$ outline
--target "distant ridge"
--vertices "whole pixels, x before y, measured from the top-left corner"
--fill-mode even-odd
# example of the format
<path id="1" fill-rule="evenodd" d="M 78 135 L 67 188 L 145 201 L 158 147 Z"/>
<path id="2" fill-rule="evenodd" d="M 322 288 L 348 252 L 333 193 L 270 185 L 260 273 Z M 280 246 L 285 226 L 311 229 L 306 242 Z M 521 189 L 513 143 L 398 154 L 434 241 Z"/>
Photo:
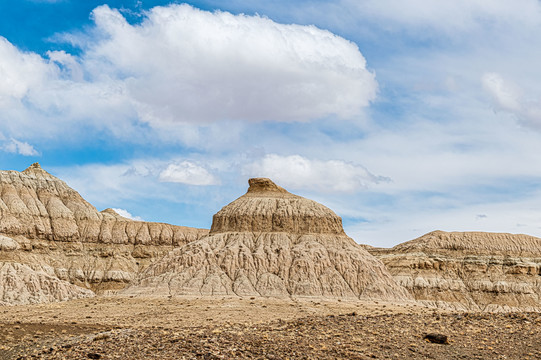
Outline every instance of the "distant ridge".
<path id="1" fill-rule="evenodd" d="M 541 311 L 541 239 L 529 235 L 498 233 L 472 232 L 452 232 L 434 231 L 418 238 L 398 245 L 390 249 L 367 249 L 384 262 L 396 281 L 408 289 L 417 300 L 439 307 L 467 310 L 508 311 L 515 309 Z"/>
<path id="2" fill-rule="evenodd" d="M 32 239 L 42 239 L 58 241 L 76 241 L 98 243 L 113 243 L 179 246 L 194 240 L 207 233 L 207 230 L 176 226 L 160 223 L 152 223 L 132 220 L 121 217 L 111 209 L 99 212 L 63 181 L 55 177 L 42 169 L 39 163 L 35 163 L 22 172 L 10 171 L 0 171 L 0 220 L 0 232 L 9 235 L 19 235 Z"/>
<path id="3" fill-rule="evenodd" d="M 155 258 L 162 257 L 174 248 L 195 240 L 208 233 L 208 230 L 131 220 L 123 217 L 110 208 L 100 212 L 63 181 L 42 169 L 39 163 L 34 163 L 22 172 L 0 170 L 0 265 L 4 271 L 0 273 L 1 303 L 13 303 L 57 301 L 89 295 L 89 290 L 104 292 L 124 288 L 139 271 L 149 265 Z M 24 289 L 35 289 L 26 296 L 14 297 L 14 292 L 26 293 Z M 8 283 L 14 285 L 9 289 L 5 288 Z"/>

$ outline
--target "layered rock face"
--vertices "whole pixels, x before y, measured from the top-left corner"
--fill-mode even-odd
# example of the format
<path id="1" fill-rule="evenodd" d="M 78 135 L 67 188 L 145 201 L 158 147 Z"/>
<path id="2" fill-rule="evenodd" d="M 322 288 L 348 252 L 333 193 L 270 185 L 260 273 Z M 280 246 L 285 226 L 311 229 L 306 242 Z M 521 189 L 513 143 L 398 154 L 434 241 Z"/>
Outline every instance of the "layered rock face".
<path id="1" fill-rule="evenodd" d="M 207 234 L 208 230 L 197 229 L 158 223 L 135 221 L 122 217 L 110 209 L 99 212 L 64 182 L 48 173 L 36 163 L 23 172 L 11 171 L 0 171 L 0 263 L 25 264 L 33 271 L 99 292 L 123 288 L 139 271 L 147 266 L 155 259 L 163 256 L 176 247 L 182 246 Z"/>
<path id="2" fill-rule="evenodd" d="M 61 280 L 54 276 L 48 275 L 40 271 L 35 271 L 27 265 L 17 263 L 5 262 L 0 262 L 0 305 L 18 305 L 53 302 L 95 296 L 92 291 L 72 284 L 66 281 Z"/>
<path id="3" fill-rule="evenodd" d="M 120 216 L 110 209 L 104 211 L 100 213 L 64 182 L 46 172 L 36 163 L 21 173 L 14 171 L 0 171 L 0 233 L 16 236 L 23 236 L 29 239 L 51 240 L 67 242 L 104 243 L 144 245 L 157 245 L 180 246 L 196 239 L 207 230 L 196 229 L 159 223 L 153 223 L 129 220 Z"/>
<path id="4" fill-rule="evenodd" d="M 404 288 L 396 284 L 382 263 L 364 250 L 344 233 L 340 217 L 324 206 L 313 201 L 291 194 L 268 179 L 249 179 L 249 188 L 247 193 L 223 208 L 214 216 L 211 231 L 209 235 L 175 250 L 146 269 L 134 283 L 122 292 L 131 295 L 228 295 L 278 297 L 301 296 L 324 298 L 351 298 L 397 300 L 407 300 L 412 298 Z"/>
<path id="5" fill-rule="evenodd" d="M 383 261 L 397 282 L 407 288 L 417 300 L 440 307 L 467 310 L 504 311 L 513 309 L 532 310 L 541 310 L 541 239 L 525 235 L 473 232 L 449 232 L 435 231 L 414 240 L 398 245 L 391 249 L 368 249 Z"/>

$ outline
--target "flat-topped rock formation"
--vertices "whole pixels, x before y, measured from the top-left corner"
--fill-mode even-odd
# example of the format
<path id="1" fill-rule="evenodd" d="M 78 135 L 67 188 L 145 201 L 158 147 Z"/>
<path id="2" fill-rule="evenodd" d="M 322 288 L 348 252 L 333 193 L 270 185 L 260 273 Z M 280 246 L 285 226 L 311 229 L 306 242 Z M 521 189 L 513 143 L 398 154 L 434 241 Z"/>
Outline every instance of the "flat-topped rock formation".
<path id="1" fill-rule="evenodd" d="M 479 254 L 500 255 L 508 255 L 517 254 L 537 256 L 541 254 L 541 239 L 536 237 L 522 234 L 496 233 L 480 232 L 455 232 L 433 231 L 419 238 L 395 246 L 394 249 L 402 251 L 410 251 L 430 249 L 435 249 L 470 252 Z"/>
<path id="2" fill-rule="evenodd" d="M 341 218 L 328 208 L 316 202 L 291 194 L 268 179 L 262 178 L 256 178 L 249 181 L 249 188 L 246 194 L 228 205 L 214 215 L 211 229 L 211 233 L 241 232 L 276 232 L 296 234 L 324 234 L 345 235 L 342 225 Z"/>
<path id="3" fill-rule="evenodd" d="M 383 261 L 397 282 L 407 288 L 417 300 L 440 307 L 468 310 L 502 311 L 515 309 L 532 310 L 541 310 L 541 239 L 532 236 L 509 234 L 474 232 L 450 232 L 434 231 L 417 239 L 400 244 L 390 249 L 373 248 L 368 250 Z"/>
<path id="4" fill-rule="evenodd" d="M 0 171 L 0 262 L 29 265 L 33 270 L 99 292 L 123 288 L 134 278 L 136 273 L 150 264 L 154 259 L 162 257 L 174 248 L 196 240 L 207 234 L 208 230 L 158 223 L 135 221 L 122 217 L 110 208 L 100 212 L 63 181 L 46 172 L 37 163 L 22 172 L 12 171 Z"/>
<path id="5" fill-rule="evenodd" d="M 299 296 L 327 298 L 381 299 L 399 301 L 412 299 L 410 294 L 395 282 L 382 263 L 363 249 L 344 233 L 340 217 L 326 207 L 313 201 L 291 194 L 267 178 L 250 179 L 247 193 L 223 208 L 215 215 L 209 235 L 175 250 L 147 268 L 131 286 L 124 290 L 123 294 L 138 295 L 224 295 L 282 297 Z"/>

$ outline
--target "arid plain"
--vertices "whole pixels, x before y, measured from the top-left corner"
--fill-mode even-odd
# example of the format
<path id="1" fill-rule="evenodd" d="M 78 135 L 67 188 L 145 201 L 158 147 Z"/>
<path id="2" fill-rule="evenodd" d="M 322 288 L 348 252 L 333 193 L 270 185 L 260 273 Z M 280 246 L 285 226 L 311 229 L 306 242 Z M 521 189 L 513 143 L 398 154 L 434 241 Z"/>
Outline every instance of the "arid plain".
<path id="1" fill-rule="evenodd" d="M 363 301 L 328 301 L 221 298 L 143 299 L 116 297 L 99 297 L 59 303 L 4 308 L 0 315 L 1 358 L 6 359 L 234 359 L 486 359 L 539 359 L 541 355 L 541 340 L 539 335 L 541 313 L 507 313 L 461 312 L 437 310 L 412 304 L 397 304 Z M 424 336 L 434 333 L 448 336 L 448 344 L 430 343 Z"/>

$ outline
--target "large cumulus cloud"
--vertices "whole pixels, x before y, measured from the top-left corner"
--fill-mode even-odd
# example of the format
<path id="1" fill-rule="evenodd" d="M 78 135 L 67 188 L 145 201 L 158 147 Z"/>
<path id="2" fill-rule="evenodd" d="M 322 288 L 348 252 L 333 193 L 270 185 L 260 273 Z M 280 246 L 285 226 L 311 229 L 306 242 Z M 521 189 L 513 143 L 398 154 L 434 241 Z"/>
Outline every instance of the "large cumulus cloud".
<path id="1" fill-rule="evenodd" d="M 140 24 L 130 24 L 119 11 L 105 5 L 95 9 L 92 14 L 95 25 L 86 35 L 64 34 L 61 38 L 80 48 L 81 52 L 75 55 L 60 51 L 50 51 L 45 56 L 22 52 L 5 39 L 0 38 L 0 70 L 5 81 L 0 86 L 0 118 L 4 133 L 9 136 L 28 135 L 33 131 L 53 134 L 83 125 L 87 128 L 106 129 L 119 136 L 128 133 L 136 126 L 162 129 L 173 124 L 208 124 L 223 120 L 260 121 L 307 121 L 331 116 L 349 118 L 357 114 L 375 98 L 377 87 L 374 74 L 367 69 L 365 60 L 355 44 L 330 32 L 310 26 L 280 24 L 261 16 L 234 15 L 226 12 L 205 12 L 187 5 L 174 5 L 149 9 Z"/>
<path id="2" fill-rule="evenodd" d="M 104 38 L 87 49 L 86 61 L 93 66 L 93 72 L 106 73 L 113 77 L 123 76 L 131 97 L 134 101 L 142 118 L 149 121 L 210 121 L 220 119 L 271 120 L 306 120 L 333 114 L 349 118 L 375 97 L 376 85 L 373 73 L 367 71 L 365 60 L 355 44 L 314 26 L 284 25 L 260 16 L 233 15 L 226 12 L 212 13 L 196 9 L 188 5 L 173 5 L 168 7 L 156 7 L 148 12 L 144 21 L 138 26 L 129 25 L 120 13 L 105 6 L 95 9 L 93 13 L 97 28 Z"/>

